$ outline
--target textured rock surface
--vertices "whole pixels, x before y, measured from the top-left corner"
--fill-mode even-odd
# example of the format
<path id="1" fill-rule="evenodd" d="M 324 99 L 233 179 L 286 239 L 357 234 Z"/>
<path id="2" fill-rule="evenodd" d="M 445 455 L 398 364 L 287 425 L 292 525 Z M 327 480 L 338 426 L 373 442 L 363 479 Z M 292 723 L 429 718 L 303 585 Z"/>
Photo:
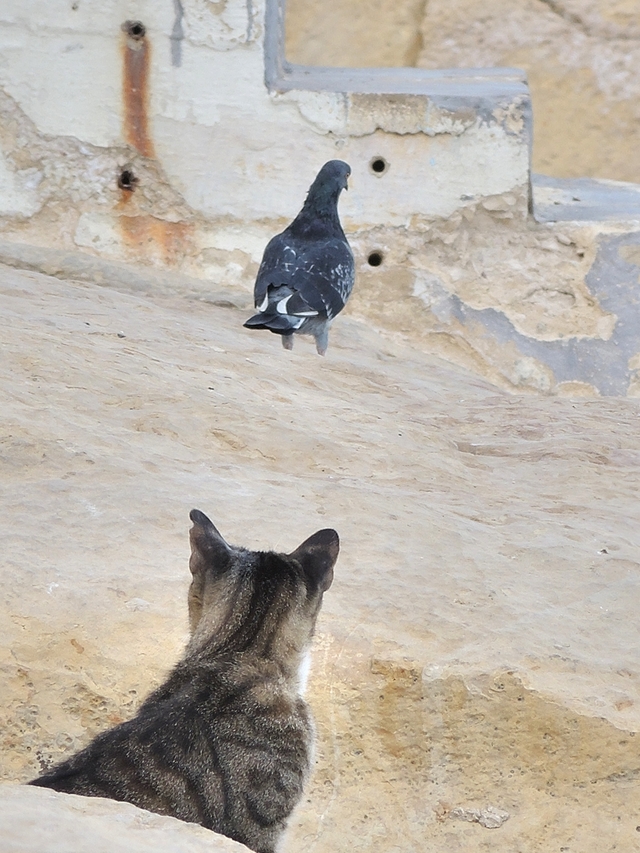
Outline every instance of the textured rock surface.
<path id="1" fill-rule="evenodd" d="M 637 844 L 640 705 L 637 494 L 640 483 L 637 400 L 513 397 L 444 363 L 386 331 L 380 335 L 342 314 L 332 331 L 332 350 L 321 360 L 304 339 L 286 354 L 274 337 L 241 330 L 246 312 L 200 300 L 140 294 L 140 270 L 132 272 L 135 294 L 3 268 L 0 273 L 2 311 L 0 531 L 4 545 L 0 589 L 2 778 L 22 782 L 102 729 L 128 717 L 181 653 L 185 638 L 189 510 L 196 505 L 211 515 L 225 537 L 236 544 L 287 549 L 321 526 L 338 528 L 343 543 L 335 581 L 321 614 L 309 694 L 320 731 L 316 773 L 293 822 L 284 850 L 441 850 L 543 851 L 564 848 L 600 853 L 604 841 L 626 852 Z"/>
<path id="2" fill-rule="evenodd" d="M 129 805 L 99 798 L 87 798 L 61 794 L 43 789 L 0 784 L 0 848 L 3 853 L 66 853 L 70 851 L 89 850 L 93 853 L 210 853 L 248 853 L 246 847 L 195 825 L 152 814 Z"/>
<path id="3" fill-rule="evenodd" d="M 533 170 L 561 177 L 589 176 L 640 182 L 640 160 L 637 155 L 636 130 L 640 116 L 640 85 L 636 71 L 640 60 L 640 0 L 462 0 L 430 0 L 426 4 L 412 0 L 366 2 L 359 0 L 328 0 L 320 6 L 304 0 L 288 0 L 289 33 L 287 46 L 292 59 L 299 62 L 336 65 L 416 65 L 427 68 L 507 66 L 525 68 L 532 92 L 534 112 Z"/>

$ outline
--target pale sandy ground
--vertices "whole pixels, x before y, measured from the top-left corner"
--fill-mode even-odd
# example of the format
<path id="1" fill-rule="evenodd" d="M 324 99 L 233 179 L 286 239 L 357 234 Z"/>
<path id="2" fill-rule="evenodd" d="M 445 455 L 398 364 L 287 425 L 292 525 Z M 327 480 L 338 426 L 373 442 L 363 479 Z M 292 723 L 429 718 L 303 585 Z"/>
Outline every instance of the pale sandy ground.
<path id="1" fill-rule="evenodd" d="M 512 396 L 419 350 L 411 341 L 374 332 L 347 316 L 336 320 L 326 359 L 317 356 L 310 340 L 298 339 L 292 353 L 284 352 L 277 337 L 240 328 L 247 312 L 187 299 L 152 298 L 0 267 L 2 319 L 0 478 L 3 567 L 0 583 L 2 777 L 23 782 L 45 762 L 127 715 L 177 658 L 185 640 L 189 509 L 205 510 L 231 543 L 290 551 L 319 527 L 336 527 L 343 543 L 335 580 L 321 615 L 310 694 L 319 727 L 318 767 L 307 798 L 293 822 L 285 851 L 570 851 L 635 850 L 640 848 L 640 686 L 638 485 L 640 480 L 638 400 L 609 398 L 584 400 Z M 452 809 L 489 806 L 511 815 L 497 830 L 455 819 Z"/>

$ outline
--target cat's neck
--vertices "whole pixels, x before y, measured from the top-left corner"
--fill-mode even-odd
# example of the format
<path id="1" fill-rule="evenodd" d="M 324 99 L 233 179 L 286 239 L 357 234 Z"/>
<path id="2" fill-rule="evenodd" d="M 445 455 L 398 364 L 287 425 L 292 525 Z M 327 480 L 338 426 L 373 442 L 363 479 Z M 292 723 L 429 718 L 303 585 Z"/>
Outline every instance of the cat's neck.
<path id="1" fill-rule="evenodd" d="M 302 655 L 297 672 L 297 691 L 300 698 L 305 696 L 311 665 L 311 652 L 308 648 Z"/>
<path id="2" fill-rule="evenodd" d="M 309 645 L 302 650 L 290 649 L 285 653 L 270 656 L 258 653 L 253 649 L 239 651 L 214 649 L 208 644 L 200 648 L 194 645 L 192 639 L 179 668 L 204 670 L 210 673 L 232 672 L 240 675 L 242 679 L 256 677 L 279 684 L 280 688 L 293 695 L 304 696 L 311 664 L 311 655 Z"/>

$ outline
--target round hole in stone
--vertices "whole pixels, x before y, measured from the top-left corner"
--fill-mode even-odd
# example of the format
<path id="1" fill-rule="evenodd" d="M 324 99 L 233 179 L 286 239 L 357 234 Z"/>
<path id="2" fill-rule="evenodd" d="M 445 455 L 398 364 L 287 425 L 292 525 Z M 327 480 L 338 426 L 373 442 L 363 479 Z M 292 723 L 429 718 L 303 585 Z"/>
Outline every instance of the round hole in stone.
<path id="1" fill-rule="evenodd" d="M 381 265 L 383 261 L 383 256 L 382 252 L 378 251 L 374 251 L 369 254 L 367 260 L 368 264 L 373 267 L 377 267 Z"/>
<path id="2" fill-rule="evenodd" d="M 144 38 L 146 34 L 146 28 L 141 21 L 131 20 L 126 20 L 122 26 L 123 31 L 127 33 L 128 36 L 135 40 L 140 40 Z"/>
<path id="3" fill-rule="evenodd" d="M 383 157 L 377 156 L 371 160 L 369 165 L 370 169 L 375 175 L 380 177 L 388 171 L 389 165 L 387 161 Z"/>
<path id="4" fill-rule="evenodd" d="M 119 188 L 129 191 L 133 191 L 140 180 L 135 175 L 132 169 L 128 168 L 124 168 L 119 174 L 117 182 Z"/>

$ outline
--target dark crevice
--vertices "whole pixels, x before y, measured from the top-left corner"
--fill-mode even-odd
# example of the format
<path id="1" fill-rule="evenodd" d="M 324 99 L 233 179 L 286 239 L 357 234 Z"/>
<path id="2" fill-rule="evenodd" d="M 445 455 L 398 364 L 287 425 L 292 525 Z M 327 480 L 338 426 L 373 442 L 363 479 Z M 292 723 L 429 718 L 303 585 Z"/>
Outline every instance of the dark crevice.
<path id="1" fill-rule="evenodd" d="M 122 26 L 123 31 L 131 38 L 136 41 L 144 39 L 146 35 L 146 28 L 142 22 L 135 20 L 126 20 Z"/>
<path id="2" fill-rule="evenodd" d="M 119 188 L 129 191 L 133 191 L 139 182 L 139 178 L 136 176 L 131 168 L 125 168 L 119 174 L 117 183 Z"/>

